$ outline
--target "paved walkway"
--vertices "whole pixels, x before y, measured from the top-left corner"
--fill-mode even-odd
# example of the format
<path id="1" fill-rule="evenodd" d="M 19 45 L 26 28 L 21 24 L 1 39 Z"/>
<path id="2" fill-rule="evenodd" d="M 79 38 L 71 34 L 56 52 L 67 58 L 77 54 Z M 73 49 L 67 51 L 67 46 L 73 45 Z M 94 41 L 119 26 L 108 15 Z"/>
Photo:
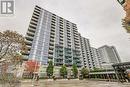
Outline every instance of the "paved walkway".
<path id="1" fill-rule="evenodd" d="M 113 82 L 99 81 L 85 80 L 77 80 L 79 79 L 73 80 L 66 80 L 68 79 L 64 80 L 58 80 L 54 81 L 50 79 L 51 80 L 40 80 L 39 86 L 35 86 L 38 87 L 130 87 L 130 83 L 125 83 L 121 84 L 123 83 Z M 31 82 L 29 83 L 30 82 L 26 82 L 24 81 L 21 87 L 26 87 L 24 86 L 29 87 L 31 87 Z"/>
<path id="2" fill-rule="evenodd" d="M 55 80 L 57 81 L 49 80 L 40 80 L 39 85 L 39 86 L 32 86 L 34 87 L 130 87 L 130 83 L 125 83 L 121 84 L 123 83 L 113 82 L 99 81 L 84 80 Z M 25 80 L 23 81 L 22 82 L 19 86 L 15 86 L 18 87 L 32 87 L 31 83 L 32 84 L 31 80 Z M 2 87 L 1 85 L 0 87 Z M 5 85 L 4 87 L 6 87 Z"/>

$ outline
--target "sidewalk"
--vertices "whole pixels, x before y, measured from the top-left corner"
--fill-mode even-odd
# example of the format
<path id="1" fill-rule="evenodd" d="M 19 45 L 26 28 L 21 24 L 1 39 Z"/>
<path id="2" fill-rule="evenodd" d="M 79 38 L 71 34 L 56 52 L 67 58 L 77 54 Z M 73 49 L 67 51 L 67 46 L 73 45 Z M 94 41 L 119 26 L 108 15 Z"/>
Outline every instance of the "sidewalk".
<path id="1" fill-rule="evenodd" d="M 54 81 L 53 79 L 40 79 L 39 82 L 48 81 Z M 23 79 L 25 80 L 21 80 L 21 82 L 32 82 L 32 79 Z M 69 81 L 68 79 L 56 79 L 55 81 Z M 80 80 L 78 79 L 69 79 L 74 81 L 76 80 Z"/>
<path id="2" fill-rule="evenodd" d="M 40 80 L 39 82 L 39 86 L 36 87 L 130 87 L 130 83 L 123 83 L 113 82 L 99 81 L 85 80 L 71 79 L 70 80 L 66 79 L 60 79 L 55 81 L 52 79 L 47 79 L 43 80 Z M 21 83 L 21 87 L 31 87 L 32 82 L 30 81 L 32 80 L 23 80 Z"/>

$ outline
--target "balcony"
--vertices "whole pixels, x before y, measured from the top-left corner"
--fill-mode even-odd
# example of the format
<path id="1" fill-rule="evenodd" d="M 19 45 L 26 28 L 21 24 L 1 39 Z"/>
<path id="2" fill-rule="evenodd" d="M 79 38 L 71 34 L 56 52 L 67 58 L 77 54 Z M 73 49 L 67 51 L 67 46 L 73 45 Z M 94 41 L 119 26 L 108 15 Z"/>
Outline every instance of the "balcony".
<path id="1" fill-rule="evenodd" d="M 54 43 L 54 38 L 50 38 L 50 42 Z"/>
<path id="2" fill-rule="evenodd" d="M 58 50 L 59 52 L 63 52 L 63 49 L 62 48 L 58 48 Z"/>
<path id="3" fill-rule="evenodd" d="M 72 62 L 72 57 L 67 57 L 66 56 L 65 61 Z"/>
<path id="4" fill-rule="evenodd" d="M 59 43 L 62 44 L 63 44 L 63 39 L 59 39 Z"/>
<path id="5" fill-rule="evenodd" d="M 58 33 L 63 36 L 64 35 L 63 32 Z"/>
<path id="6" fill-rule="evenodd" d="M 62 29 L 58 30 L 63 33 L 63 30 Z"/>
<path id="7" fill-rule="evenodd" d="M 30 26 L 37 28 L 35 27 L 37 26 L 30 23 Z"/>
<path id="8" fill-rule="evenodd" d="M 30 23 L 34 23 L 32 24 L 37 25 L 38 21 L 38 20 L 31 19 Z"/>
<path id="9" fill-rule="evenodd" d="M 37 22 L 31 21 L 30 24 L 37 26 Z"/>
<path id="10" fill-rule="evenodd" d="M 31 16 L 36 19 L 39 19 L 39 17 L 35 15 Z"/>
<path id="11" fill-rule="evenodd" d="M 58 25 L 61 27 L 63 27 L 63 24 Z"/>
<path id="12" fill-rule="evenodd" d="M 58 36 L 63 39 L 63 35 Z"/>
<path id="13" fill-rule="evenodd" d="M 80 61 L 82 60 L 78 59 L 76 60 L 75 61 L 75 62 L 80 63 L 82 62 Z"/>
<path id="14" fill-rule="evenodd" d="M 72 63 L 65 63 L 66 66 L 72 66 Z"/>
<path id="15" fill-rule="evenodd" d="M 54 48 L 54 46 L 49 46 L 49 50 L 53 50 Z"/>
<path id="16" fill-rule="evenodd" d="M 36 15 L 34 16 L 39 17 L 39 14 L 34 12 L 33 15 Z"/>
<path id="17" fill-rule="evenodd" d="M 59 28 L 62 29 L 64 28 L 60 26 Z"/>
<path id="18" fill-rule="evenodd" d="M 80 36 L 78 34 L 74 34 L 74 37 L 77 38 Z"/>
<path id="19" fill-rule="evenodd" d="M 55 32 L 51 30 L 50 35 L 54 37 L 55 36 Z"/>
<path id="20" fill-rule="evenodd" d="M 31 36 L 26 36 L 25 38 L 30 41 L 33 41 L 33 37 Z"/>
<path id="21" fill-rule="evenodd" d="M 55 33 L 55 28 L 51 28 L 51 33 Z"/>
<path id="22" fill-rule="evenodd" d="M 75 40 L 73 41 L 77 44 L 79 44 L 80 41 L 79 40 Z"/>
<path id="23" fill-rule="evenodd" d="M 25 41 L 26 45 L 30 45 L 31 46 L 32 45 L 32 41 L 26 40 Z"/>
<path id="24" fill-rule="evenodd" d="M 60 53 L 57 55 L 62 56 L 63 56 L 63 53 Z"/>
<path id="25" fill-rule="evenodd" d="M 65 57 L 71 57 L 73 55 L 69 54 L 65 54 Z"/>
<path id="26" fill-rule="evenodd" d="M 49 49 L 48 53 L 51 54 L 53 54 L 53 50 L 51 50 Z"/>
<path id="27" fill-rule="evenodd" d="M 34 17 L 32 17 L 31 20 L 37 22 L 38 22 L 38 19 Z"/>
<path id="28" fill-rule="evenodd" d="M 36 5 L 35 9 L 40 10 L 41 10 L 41 7 L 40 7 Z"/>
<path id="29" fill-rule="evenodd" d="M 71 44 L 71 40 L 67 38 L 68 39 L 67 43 Z"/>
<path id="30" fill-rule="evenodd" d="M 54 46 L 49 46 L 49 49 L 52 50 L 54 49 Z"/>
<path id="31" fill-rule="evenodd" d="M 53 59 L 53 55 L 52 54 L 48 54 L 48 59 Z"/>
<path id="32" fill-rule="evenodd" d="M 34 19 L 38 21 L 39 18 L 34 16 L 32 16 L 32 19 Z"/>
<path id="33" fill-rule="evenodd" d="M 54 43 L 52 42 L 49 43 L 50 46 L 54 46 Z"/>
<path id="34" fill-rule="evenodd" d="M 34 37 L 35 33 L 34 32 L 30 32 L 28 29 L 27 34 L 29 36 L 30 36 Z"/>
<path id="35" fill-rule="evenodd" d="M 81 63 L 81 60 L 79 59 L 74 59 L 72 60 L 76 63 Z"/>
<path id="36" fill-rule="evenodd" d="M 63 64 L 63 61 L 56 61 L 53 63 L 58 64 Z"/>
<path id="37" fill-rule="evenodd" d="M 56 60 L 60 59 L 58 60 L 63 60 L 63 57 L 55 57 Z"/>
<path id="38" fill-rule="evenodd" d="M 27 48 L 31 48 L 32 47 L 28 45 Z"/>
<path id="39" fill-rule="evenodd" d="M 79 42 L 76 42 L 74 43 L 75 47 L 80 47 L 80 46 Z"/>
<path id="40" fill-rule="evenodd" d="M 63 46 L 63 43 L 59 43 L 60 46 Z"/>
<path id="41" fill-rule="evenodd" d="M 34 10 L 34 13 L 40 14 L 40 11 L 36 10 Z"/>
<path id="42" fill-rule="evenodd" d="M 56 26 L 54 21 L 53 23 L 52 21 L 51 26 L 54 27 Z"/>
<path id="43" fill-rule="evenodd" d="M 53 41 L 55 36 L 51 34 L 50 37 L 50 39 L 53 39 Z"/>
<path id="44" fill-rule="evenodd" d="M 40 12 L 41 10 L 41 8 L 37 7 L 34 9 Z"/>
<path id="45" fill-rule="evenodd" d="M 59 41 L 62 42 L 63 42 L 63 38 L 60 38 Z"/>
<path id="46" fill-rule="evenodd" d="M 36 29 L 30 28 L 29 26 L 28 31 L 35 33 Z"/>
<path id="47" fill-rule="evenodd" d="M 78 60 L 79 60 L 79 56 L 75 56 L 77 55 L 73 56 L 73 59 Z"/>
<path id="48" fill-rule="evenodd" d="M 75 46 L 75 48 L 76 50 L 80 50 L 80 47 L 79 46 Z"/>
<path id="49" fill-rule="evenodd" d="M 79 41 L 79 38 L 74 37 L 74 41 L 75 40 Z"/>

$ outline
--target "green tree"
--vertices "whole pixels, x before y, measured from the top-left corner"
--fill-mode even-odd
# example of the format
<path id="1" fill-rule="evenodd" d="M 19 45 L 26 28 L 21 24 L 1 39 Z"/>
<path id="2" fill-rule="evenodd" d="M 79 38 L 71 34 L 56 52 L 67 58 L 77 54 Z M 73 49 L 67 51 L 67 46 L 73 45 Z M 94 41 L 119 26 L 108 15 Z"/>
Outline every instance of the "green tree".
<path id="1" fill-rule="evenodd" d="M 53 74 L 54 69 L 53 62 L 51 61 L 49 61 L 49 64 L 46 70 L 48 78 L 49 76 L 49 78 L 54 75 Z"/>
<path id="2" fill-rule="evenodd" d="M 83 67 L 81 70 L 81 75 L 84 77 L 82 78 L 86 78 L 89 74 L 89 72 L 87 68 Z"/>
<path id="3" fill-rule="evenodd" d="M 75 64 L 73 64 L 72 69 L 72 73 L 73 71 L 74 78 L 76 78 L 78 73 L 77 65 Z"/>
<path id="4" fill-rule="evenodd" d="M 66 75 L 67 77 L 67 69 L 65 65 L 62 65 L 61 69 L 60 67 L 60 76 L 63 76 L 64 79 Z"/>

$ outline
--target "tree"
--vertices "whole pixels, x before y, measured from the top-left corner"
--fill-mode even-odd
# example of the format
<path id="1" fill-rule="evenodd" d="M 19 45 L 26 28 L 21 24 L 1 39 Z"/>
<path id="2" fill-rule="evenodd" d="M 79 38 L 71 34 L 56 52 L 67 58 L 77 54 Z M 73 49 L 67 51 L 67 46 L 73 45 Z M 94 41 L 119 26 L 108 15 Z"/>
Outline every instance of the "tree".
<path id="1" fill-rule="evenodd" d="M 53 67 L 53 62 L 51 61 L 49 61 L 49 64 L 46 70 L 47 74 L 47 77 L 48 75 L 50 79 L 50 75 L 51 77 L 53 75 L 54 65 Z"/>
<path id="2" fill-rule="evenodd" d="M 84 77 L 82 78 L 86 78 L 89 74 L 89 72 L 87 68 L 83 67 L 81 70 L 81 75 Z"/>
<path id="3" fill-rule="evenodd" d="M 21 52 L 25 52 L 27 49 L 25 42 L 25 38 L 21 35 L 14 31 L 6 30 L 7 31 L 2 32 L 4 33 L 0 32 L 0 60 L 4 58 L 5 59 L 9 61 L 11 60 L 9 59 L 13 60 L 10 58 L 13 58 L 16 54 L 16 52 L 20 51 Z"/>
<path id="4" fill-rule="evenodd" d="M 33 77 L 34 72 L 37 72 L 39 68 L 39 64 L 38 61 L 34 60 L 28 60 L 25 64 L 25 68 L 28 73 L 30 73 L 30 76 Z"/>
<path id="5" fill-rule="evenodd" d="M 73 64 L 72 69 L 73 74 L 76 79 L 78 72 L 77 65 L 75 64 Z"/>
<path id="6" fill-rule="evenodd" d="M 130 33 L 130 20 L 129 20 L 126 18 L 122 20 L 122 24 L 125 29 L 126 29 L 127 33 Z"/>
<path id="7" fill-rule="evenodd" d="M 21 35 L 18 33 L 14 31 L 6 30 L 7 31 L 0 32 L 0 67 L 2 67 L 0 71 L 1 71 L 2 79 L 3 82 L 6 83 L 8 82 L 10 85 L 13 84 L 12 82 L 17 79 L 17 73 L 16 73 L 19 68 L 18 66 L 21 64 L 23 56 L 22 56 L 21 52 L 26 52 L 27 48 L 25 42 L 25 38 Z M 11 75 L 10 76 L 7 74 L 11 73 Z M 11 78 L 8 77 L 12 76 L 11 77 Z"/>
<path id="8" fill-rule="evenodd" d="M 63 66 L 60 68 L 60 76 L 63 76 L 64 79 L 67 75 L 67 69 L 65 65 L 61 65 Z"/>
<path id="9" fill-rule="evenodd" d="M 130 32 L 130 0 L 118 0 L 118 1 L 123 7 L 126 13 L 126 15 L 124 19 L 122 20 L 122 24 L 125 29 L 126 29 L 129 34 Z"/>

